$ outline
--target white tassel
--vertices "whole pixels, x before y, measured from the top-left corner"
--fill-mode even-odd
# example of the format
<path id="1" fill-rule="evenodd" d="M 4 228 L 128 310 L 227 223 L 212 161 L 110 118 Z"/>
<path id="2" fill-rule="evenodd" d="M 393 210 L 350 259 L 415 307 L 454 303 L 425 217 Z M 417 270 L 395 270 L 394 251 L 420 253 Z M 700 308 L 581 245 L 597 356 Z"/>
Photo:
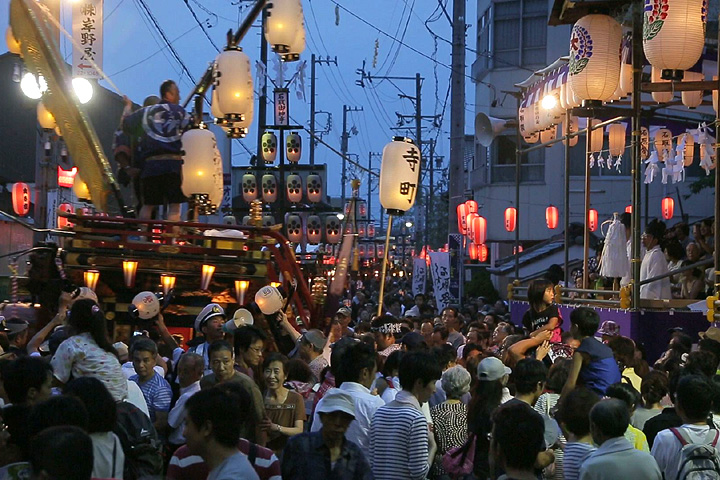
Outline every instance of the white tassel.
<path id="1" fill-rule="evenodd" d="M 658 156 L 657 151 L 653 151 L 650 156 L 645 162 L 646 163 L 645 178 L 644 183 L 649 184 L 653 182 L 655 178 L 660 172 L 658 164 Z"/>

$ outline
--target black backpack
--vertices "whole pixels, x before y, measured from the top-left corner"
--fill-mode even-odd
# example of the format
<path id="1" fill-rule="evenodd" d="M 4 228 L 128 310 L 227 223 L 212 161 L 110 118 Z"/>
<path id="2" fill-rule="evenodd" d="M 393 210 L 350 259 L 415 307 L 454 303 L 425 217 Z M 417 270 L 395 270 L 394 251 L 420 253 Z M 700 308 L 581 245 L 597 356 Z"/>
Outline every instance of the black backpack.
<path id="1" fill-rule="evenodd" d="M 117 407 L 117 420 L 114 432 L 119 438 L 125 455 L 124 474 L 124 480 L 134 480 L 162 478 L 163 470 L 163 460 L 160 440 L 154 427 L 148 416 L 134 405 L 127 402 L 118 402 Z"/>

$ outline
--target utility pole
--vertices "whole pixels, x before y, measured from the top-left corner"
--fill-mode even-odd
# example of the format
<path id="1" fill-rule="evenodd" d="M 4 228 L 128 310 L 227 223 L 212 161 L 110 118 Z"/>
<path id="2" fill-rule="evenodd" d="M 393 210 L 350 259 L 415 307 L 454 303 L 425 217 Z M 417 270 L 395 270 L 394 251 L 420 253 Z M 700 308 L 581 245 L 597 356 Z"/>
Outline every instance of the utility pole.
<path id="1" fill-rule="evenodd" d="M 348 146 L 349 134 L 347 130 L 347 112 L 358 112 L 363 111 L 363 107 L 351 107 L 347 105 L 343 105 L 343 130 L 341 140 L 341 152 L 343 157 L 342 166 L 342 177 L 341 175 L 342 187 L 341 200 L 342 208 L 344 208 L 346 197 L 346 184 L 347 180 L 346 175 Z"/>
<path id="2" fill-rule="evenodd" d="M 258 169 L 264 164 L 261 157 L 262 147 L 262 136 L 267 124 L 267 107 L 267 74 L 263 76 L 260 96 L 258 102 L 258 120 L 257 143 L 257 149 L 255 165 Z M 260 34 L 260 62 L 264 65 L 267 73 L 268 59 L 268 46 L 264 34 Z M 261 32 L 265 31 L 267 19 L 267 9 L 263 8 L 261 19 Z M 278 145 L 279 150 L 285 147 L 283 145 Z"/>
<path id="3" fill-rule="evenodd" d="M 425 206 L 425 223 L 423 244 L 421 247 L 429 243 L 429 224 L 430 212 L 433 212 L 434 182 L 434 157 L 435 139 L 428 139 L 429 151 L 429 190 L 427 200 Z"/>
<path id="4" fill-rule="evenodd" d="M 316 87 L 315 83 L 316 77 L 315 64 L 328 64 L 334 63 L 337 67 L 337 57 L 331 60 L 328 56 L 324 59 L 321 57 L 316 59 L 316 55 L 312 53 L 311 60 L 311 89 L 310 112 L 310 133 L 311 135 L 309 165 L 315 165 L 315 148 L 317 143 L 316 136 L 315 125 L 316 103 L 315 105 Z"/>
<path id="5" fill-rule="evenodd" d="M 465 32 L 466 26 L 465 22 L 466 0 L 453 0 L 452 47 L 451 82 L 451 96 L 450 101 L 451 109 L 450 151 L 449 174 L 449 193 L 448 230 L 450 234 L 458 231 L 457 212 L 457 206 L 463 201 L 464 185 L 463 165 L 464 161 L 465 109 L 465 49 L 466 45 Z"/>

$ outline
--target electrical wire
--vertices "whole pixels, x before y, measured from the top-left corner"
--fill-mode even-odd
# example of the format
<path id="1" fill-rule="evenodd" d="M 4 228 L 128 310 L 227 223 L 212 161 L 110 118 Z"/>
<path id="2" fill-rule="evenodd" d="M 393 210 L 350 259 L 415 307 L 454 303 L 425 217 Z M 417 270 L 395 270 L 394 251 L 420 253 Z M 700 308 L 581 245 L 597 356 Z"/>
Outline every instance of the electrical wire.
<path id="1" fill-rule="evenodd" d="M 167 46 L 161 46 L 160 48 L 148 56 L 141 60 L 120 70 L 109 75 L 112 77 L 116 75 L 120 74 L 141 64 L 157 55 L 168 48 Z M 199 27 L 197 25 L 192 27 L 188 30 L 173 39 L 170 43 L 174 43 L 178 40 L 182 38 L 193 31 Z"/>
<path id="2" fill-rule="evenodd" d="M 205 27 L 199 19 L 189 3 L 189 0 L 184 0 L 184 3 L 194 19 L 198 25 L 202 30 L 204 34 L 208 40 L 210 42 L 217 52 L 220 52 L 220 49 L 208 33 Z M 199 6 L 207 12 L 210 12 L 201 5 Z M 217 15 L 215 15 L 215 21 L 216 19 L 215 25 L 217 25 Z"/>

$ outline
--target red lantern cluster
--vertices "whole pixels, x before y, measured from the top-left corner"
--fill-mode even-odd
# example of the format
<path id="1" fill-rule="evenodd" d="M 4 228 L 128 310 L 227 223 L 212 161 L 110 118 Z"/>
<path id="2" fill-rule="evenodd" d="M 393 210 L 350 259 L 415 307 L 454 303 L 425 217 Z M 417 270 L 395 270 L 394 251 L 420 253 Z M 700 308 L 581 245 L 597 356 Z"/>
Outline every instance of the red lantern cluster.
<path id="1" fill-rule="evenodd" d="M 674 198 L 670 197 L 663 198 L 661 203 L 662 211 L 662 216 L 665 220 L 669 220 L 673 218 L 674 212 Z"/>
<path id="2" fill-rule="evenodd" d="M 475 243 L 471 242 L 469 245 L 468 250 L 469 256 L 471 260 L 477 260 L 478 258 L 478 247 Z"/>
<path id="3" fill-rule="evenodd" d="M 558 209 L 555 205 L 551 205 L 546 208 L 546 224 L 549 229 L 555 229 L 558 224 L 559 214 Z"/>

